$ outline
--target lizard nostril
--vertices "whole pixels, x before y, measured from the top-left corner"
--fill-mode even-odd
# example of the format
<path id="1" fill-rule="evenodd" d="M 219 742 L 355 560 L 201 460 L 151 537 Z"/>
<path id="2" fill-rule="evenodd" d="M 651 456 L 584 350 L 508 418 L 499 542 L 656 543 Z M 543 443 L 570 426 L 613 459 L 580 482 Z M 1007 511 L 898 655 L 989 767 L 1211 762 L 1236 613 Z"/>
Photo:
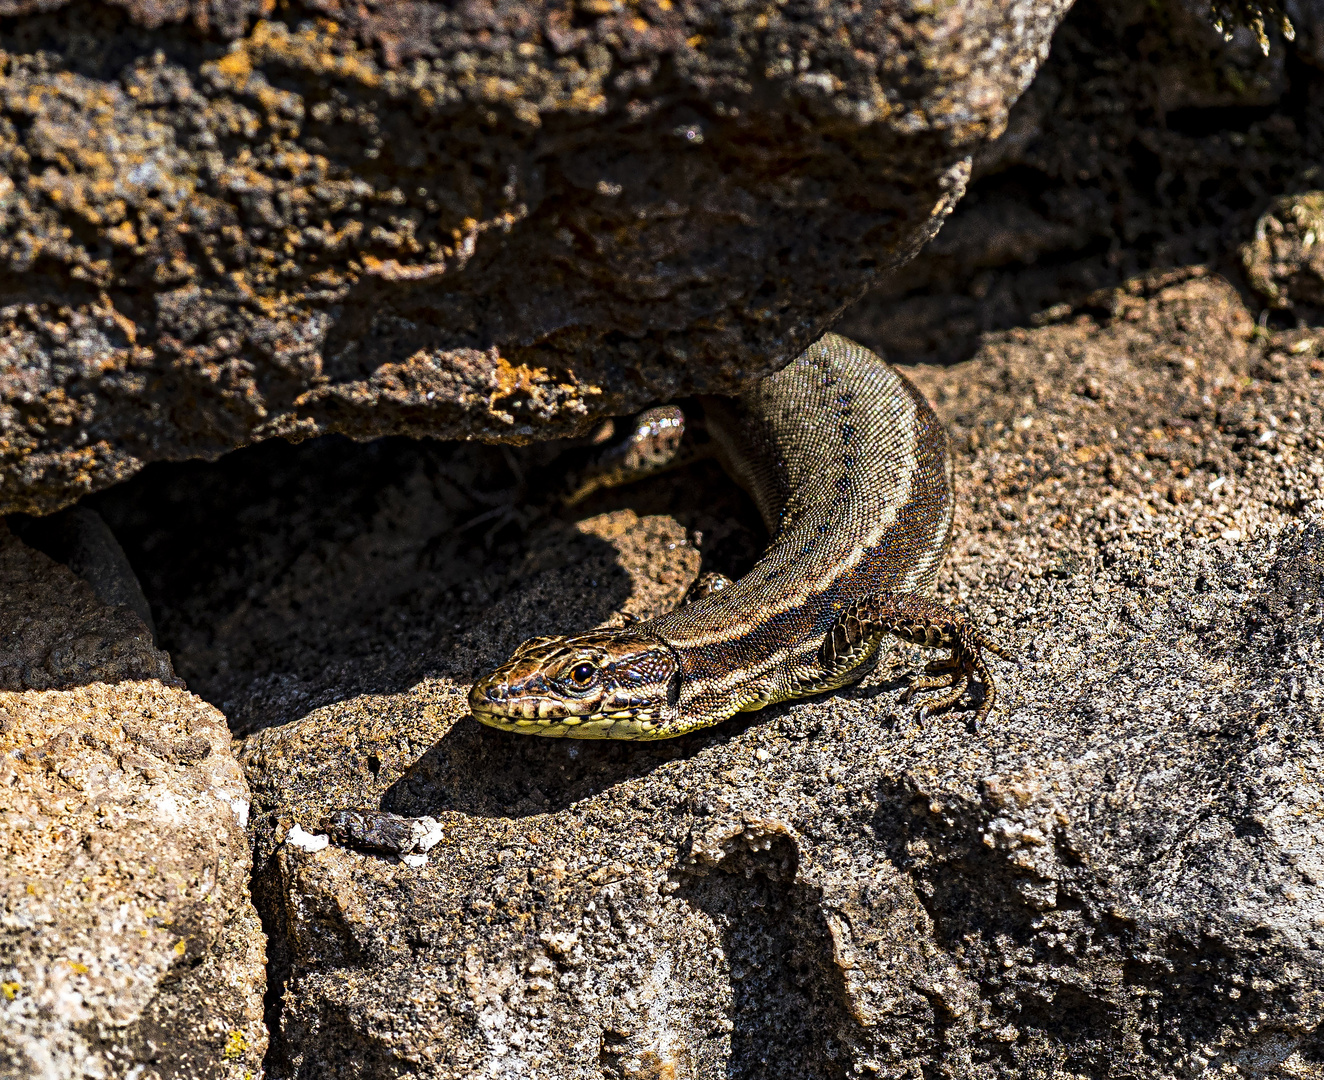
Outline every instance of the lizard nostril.
<path id="1" fill-rule="evenodd" d="M 487 687 L 485 691 L 486 697 L 490 700 L 497 700 L 500 695 L 497 686 L 492 685 Z"/>

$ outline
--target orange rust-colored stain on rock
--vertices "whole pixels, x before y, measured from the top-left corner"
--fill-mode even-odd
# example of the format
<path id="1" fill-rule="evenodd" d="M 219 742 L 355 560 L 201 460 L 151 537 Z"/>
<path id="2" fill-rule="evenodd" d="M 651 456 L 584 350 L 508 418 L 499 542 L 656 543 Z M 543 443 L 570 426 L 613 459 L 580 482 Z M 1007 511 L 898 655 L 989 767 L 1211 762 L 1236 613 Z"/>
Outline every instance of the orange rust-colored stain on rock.
<path id="1" fill-rule="evenodd" d="M 536 391 L 540 384 L 545 385 L 550 381 L 547 369 L 540 367 L 532 367 L 523 364 L 513 365 L 499 354 L 496 359 L 495 373 L 497 387 L 490 400 L 492 404 L 498 400 L 522 393 L 530 394 Z"/>
<path id="2" fill-rule="evenodd" d="M 215 64 L 216 69 L 223 74 L 233 79 L 246 79 L 253 69 L 251 60 L 246 51 L 239 49 L 228 54 Z"/>
<path id="3" fill-rule="evenodd" d="M 670 1052 L 664 1056 L 650 1050 L 642 1053 L 631 1065 L 626 1074 L 634 1080 L 674 1080 L 677 1076 L 677 1061 Z"/>
<path id="4" fill-rule="evenodd" d="M 284 24 L 262 21 L 256 23 L 245 45 L 258 61 L 281 61 L 319 73 L 354 80 L 367 87 L 376 87 L 382 82 L 382 75 L 371 53 L 361 51 L 348 42 L 340 26 L 331 20 L 320 19 L 312 26 L 290 33 Z"/>

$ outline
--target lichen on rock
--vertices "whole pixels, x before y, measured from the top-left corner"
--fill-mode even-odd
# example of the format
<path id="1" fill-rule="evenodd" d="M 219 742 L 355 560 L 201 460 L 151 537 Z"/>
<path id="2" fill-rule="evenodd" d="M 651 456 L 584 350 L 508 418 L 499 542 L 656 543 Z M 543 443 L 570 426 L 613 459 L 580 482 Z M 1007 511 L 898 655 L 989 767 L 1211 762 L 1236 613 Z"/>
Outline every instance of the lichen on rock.
<path id="1" fill-rule="evenodd" d="M 1243 265 L 1250 284 L 1275 309 L 1290 309 L 1299 304 L 1324 306 L 1324 191 L 1311 191 L 1279 198 L 1257 223 L 1254 238 L 1243 246 L 1241 253 Z"/>
<path id="2" fill-rule="evenodd" d="M 392 433 L 518 442 L 587 430 L 595 419 L 689 392 L 729 393 L 792 359 L 887 267 L 906 260 L 934 233 L 962 193 L 972 153 L 1003 130 L 1008 110 L 1040 63 L 1065 2 L 799 8 L 712 0 L 679 4 L 385 3 L 368 10 L 327 1 L 278 13 L 246 2 L 115 7 L 84 0 L 69 4 L 8 4 L 0 82 L 0 510 L 49 511 L 131 474 L 149 460 L 210 457 L 260 439 L 339 432 L 363 439 Z"/>

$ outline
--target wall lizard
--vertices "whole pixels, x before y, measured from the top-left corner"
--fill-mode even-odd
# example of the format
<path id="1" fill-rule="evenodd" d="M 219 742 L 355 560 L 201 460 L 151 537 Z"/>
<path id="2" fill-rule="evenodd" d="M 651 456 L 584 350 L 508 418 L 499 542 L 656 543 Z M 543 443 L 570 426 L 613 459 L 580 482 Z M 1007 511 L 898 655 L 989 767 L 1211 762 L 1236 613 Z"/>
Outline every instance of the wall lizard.
<path id="1" fill-rule="evenodd" d="M 946 432 L 915 386 L 871 351 L 830 333 L 786 367 L 735 399 L 701 398 L 710 446 L 728 472 L 753 496 L 773 539 L 759 562 L 736 583 L 709 579 L 676 610 L 629 626 L 525 641 L 505 664 L 474 683 L 468 703 L 477 719 L 501 730 L 571 738 L 664 739 L 719 722 L 739 712 L 839 688 L 867 673 L 885 635 L 951 652 L 913 680 L 907 692 L 941 691 L 924 704 L 931 710 L 955 705 L 974 678 L 984 687 L 976 724 L 990 712 L 996 691 L 980 650 L 1012 658 L 964 615 L 928 597 L 950 543 L 954 513 L 953 465 Z M 676 461 L 683 418 L 673 407 L 652 412 L 636 428 L 636 435 L 595 474 L 581 482 L 573 497 L 665 467 Z"/>

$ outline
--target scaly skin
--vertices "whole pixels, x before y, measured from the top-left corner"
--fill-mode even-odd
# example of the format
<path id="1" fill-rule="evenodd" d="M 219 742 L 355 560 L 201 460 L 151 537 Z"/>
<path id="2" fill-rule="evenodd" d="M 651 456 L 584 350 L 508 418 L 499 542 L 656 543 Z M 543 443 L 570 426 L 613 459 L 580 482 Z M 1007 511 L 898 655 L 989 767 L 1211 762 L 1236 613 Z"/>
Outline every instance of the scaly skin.
<path id="1" fill-rule="evenodd" d="M 995 692 L 980 647 L 1010 658 L 962 615 L 928 597 L 951 537 L 954 497 L 951 458 L 945 431 L 927 403 L 908 381 L 866 348 L 829 334 L 785 368 L 734 401 L 707 398 L 703 403 L 710 445 L 730 474 L 752 494 L 774 539 L 762 558 L 746 576 L 657 618 L 626 627 L 526 641 L 506 663 L 474 684 L 469 705 L 477 719 L 495 728 L 556 737 L 650 739 L 672 737 L 772 703 L 832 690 L 857 680 L 869 669 L 885 636 L 952 650 L 949 658 L 933 663 L 911 688 L 947 690 L 930 704 L 949 708 L 976 678 L 985 690 L 976 724 L 991 710 Z M 668 455 L 649 449 L 612 453 L 603 472 L 631 479 L 670 463 Z M 669 448 L 678 447 L 673 424 L 636 426 L 636 438 L 662 431 Z M 578 487 L 612 483 L 589 478 Z"/>

